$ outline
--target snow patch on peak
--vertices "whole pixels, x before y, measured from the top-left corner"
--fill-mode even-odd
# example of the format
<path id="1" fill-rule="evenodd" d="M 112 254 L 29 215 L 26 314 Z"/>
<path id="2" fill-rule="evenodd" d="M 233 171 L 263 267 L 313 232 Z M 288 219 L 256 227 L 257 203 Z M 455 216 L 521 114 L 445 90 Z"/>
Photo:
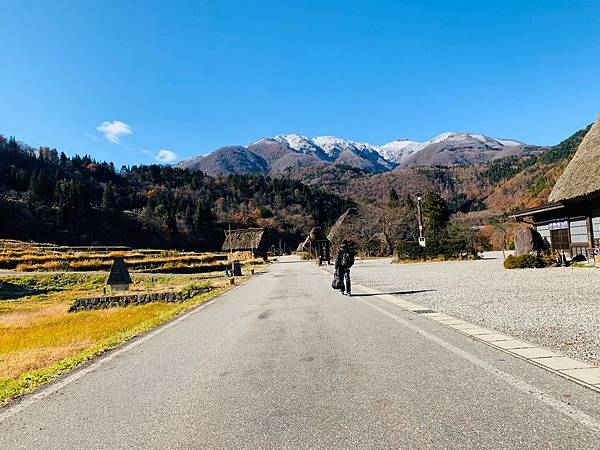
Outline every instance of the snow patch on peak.
<path id="1" fill-rule="evenodd" d="M 276 138 L 267 137 L 263 137 L 251 143 L 250 145 L 261 144 L 259 143 L 265 142 L 277 140 Z"/>
<path id="2" fill-rule="evenodd" d="M 424 144 L 414 141 L 406 139 L 392 141 L 377 148 L 377 150 L 383 158 L 397 163 L 401 163 L 413 154 L 422 149 Z"/>
<path id="3" fill-rule="evenodd" d="M 444 142 L 450 142 L 454 144 L 466 145 L 479 143 L 492 148 L 499 148 L 507 146 L 511 146 L 524 145 L 515 141 L 507 140 L 503 141 L 480 134 L 460 132 L 462 133 L 452 132 L 445 132 L 426 142 L 425 144 L 436 144 Z"/>
<path id="4" fill-rule="evenodd" d="M 312 139 L 312 141 L 331 157 L 337 157 L 342 152 L 346 150 L 374 150 L 373 147 L 365 143 L 357 143 L 333 136 L 317 136 Z"/>
<path id="5" fill-rule="evenodd" d="M 508 139 L 498 139 L 496 140 L 502 144 L 502 145 L 510 147 L 520 146 L 527 145 L 522 142 L 516 140 Z"/>

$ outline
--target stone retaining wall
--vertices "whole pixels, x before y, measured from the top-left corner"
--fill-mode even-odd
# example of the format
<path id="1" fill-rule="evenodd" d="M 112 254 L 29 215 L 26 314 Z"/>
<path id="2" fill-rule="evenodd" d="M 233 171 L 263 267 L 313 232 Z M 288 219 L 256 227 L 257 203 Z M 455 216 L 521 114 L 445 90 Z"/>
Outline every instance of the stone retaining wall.
<path id="1" fill-rule="evenodd" d="M 210 291 L 212 287 L 205 288 L 186 291 L 172 292 L 154 292 L 148 293 L 126 294 L 103 296 L 80 298 L 76 299 L 70 308 L 68 312 L 75 312 L 84 310 L 107 309 L 107 308 L 120 307 L 131 305 L 139 305 L 154 302 L 182 302 L 196 296 Z"/>

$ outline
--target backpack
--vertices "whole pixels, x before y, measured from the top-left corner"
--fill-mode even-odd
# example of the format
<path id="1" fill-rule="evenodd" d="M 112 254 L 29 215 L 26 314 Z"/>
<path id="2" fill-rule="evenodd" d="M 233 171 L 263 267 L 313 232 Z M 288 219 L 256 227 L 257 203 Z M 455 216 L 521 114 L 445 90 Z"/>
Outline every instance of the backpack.
<path id="1" fill-rule="evenodd" d="M 338 270 L 335 270 L 334 275 L 334 277 L 332 281 L 332 288 L 336 290 L 337 290 L 341 289 L 342 285 Z"/>
<path id="2" fill-rule="evenodd" d="M 350 250 L 346 250 L 342 255 L 341 262 L 341 266 L 345 268 L 349 268 L 353 266 L 354 262 L 354 253 Z"/>

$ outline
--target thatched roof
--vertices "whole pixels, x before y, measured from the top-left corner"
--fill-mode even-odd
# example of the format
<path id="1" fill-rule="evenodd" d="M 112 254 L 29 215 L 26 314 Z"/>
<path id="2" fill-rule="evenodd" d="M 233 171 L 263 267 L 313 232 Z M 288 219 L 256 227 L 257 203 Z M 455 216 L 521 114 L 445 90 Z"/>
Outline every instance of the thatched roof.
<path id="1" fill-rule="evenodd" d="M 296 250 L 298 252 L 308 251 L 310 248 L 310 236 L 307 236 L 307 237 L 304 241 L 299 244 Z"/>
<path id="2" fill-rule="evenodd" d="M 248 229 L 225 230 L 225 240 L 222 247 L 222 251 L 233 251 L 258 249 L 261 245 L 264 233 L 264 228 L 246 228 Z"/>
<path id="3" fill-rule="evenodd" d="M 582 141 L 578 149 L 570 162 L 556 183 L 549 197 L 549 202 L 559 202 L 585 196 L 600 190 L 600 116 L 599 116 Z"/>
<path id="4" fill-rule="evenodd" d="M 341 231 L 344 225 L 350 216 L 354 215 L 358 211 L 354 208 L 350 208 L 338 218 L 328 234 L 327 239 L 332 242 L 336 240 L 336 238 Z"/>
<path id="5" fill-rule="evenodd" d="M 132 283 L 132 281 L 123 259 L 124 258 L 115 258 L 115 259 L 111 267 L 110 273 L 107 281 L 107 285 L 130 284 Z"/>

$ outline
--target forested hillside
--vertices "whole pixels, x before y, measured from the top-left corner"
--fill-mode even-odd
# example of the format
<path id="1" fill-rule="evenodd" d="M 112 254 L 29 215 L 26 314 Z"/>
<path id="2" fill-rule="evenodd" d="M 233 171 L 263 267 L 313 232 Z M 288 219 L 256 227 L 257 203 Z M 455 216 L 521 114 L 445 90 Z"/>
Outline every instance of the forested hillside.
<path id="1" fill-rule="evenodd" d="M 439 194 L 448 202 L 451 212 L 465 214 L 477 223 L 482 224 L 505 212 L 545 202 L 552 187 L 566 166 L 588 130 L 590 126 L 578 131 L 560 143 L 534 155 L 523 157 L 511 156 L 495 160 L 485 164 L 453 167 L 419 167 L 399 169 L 392 172 L 376 174 L 367 174 L 355 168 L 341 167 L 330 167 L 322 169 L 309 169 L 286 174 L 310 185 L 320 186 L 339 195 L 352 198 L 357 202 L 384 206 L 388 202 L 390 190 L 393 189 L 401 196 L 415 197 L 418 193 L 433 191 Z"/>
<path id="2" fill-rule="evenodd" d="M 290 179 L 274 179 L 261 175 L 233 175 L 226 177 L 209 177 L 200 172 L 191 173 L 187 170 L 159 165 L 124 167 L 117 171 L 112 163 L 98 162 L 88 156 L 68 157 L 55 149 L 44 147 L 35 150 L 10 138 L 0 137 L 0 237 L 72 244 L 96 244 L 127 245 L 140 247 L 177 248 L 201 250 L 218 250 L 223 240 L 223 228 L 264 225 L 271 236 L 271 242 L 278 244 L 280 240 L 290 248 L 296 246 L 312 226 L 328 226 L 351 204 L 338 196 Z"/>

